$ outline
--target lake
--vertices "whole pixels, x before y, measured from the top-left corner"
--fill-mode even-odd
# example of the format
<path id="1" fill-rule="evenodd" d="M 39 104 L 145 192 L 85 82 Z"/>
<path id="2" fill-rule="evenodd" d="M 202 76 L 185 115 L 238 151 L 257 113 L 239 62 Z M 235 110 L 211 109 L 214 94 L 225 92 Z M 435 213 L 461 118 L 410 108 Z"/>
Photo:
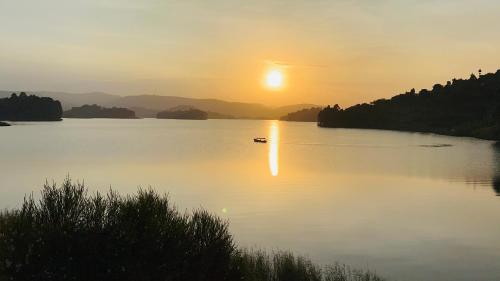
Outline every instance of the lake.
<path id="1" fill-rule="evenodd" d="M 273 250 L 284 249 L 305 255 L 322 264 L 339 262 L 370 269 L 393 280 L 500 280 L 500 196 L 500 149 L 494 147 L 492 142 L 427 134 L 371 130 L 317 128 L 316 124 L 245 120 L 215 120 L 201 121 L 145 119 L 133 120 L 66 120 L 62 122 L 48 123 L 17 123 L 13 126 L 0 129 L 0 169 L 1 189 L 0 208 L 12 208 L 20 205 L 25 194 L 38 194 L 45 180 L 60 182 L 67 176 L 82 181 L 92 190 L 108 191 L 110 187 L 124 194 L 134 193 L 138 187 L 151 187 L 169 196 L 181 210 L 204 208 L 228 220 L 237 243 L 245 247 Z M 268 137 L 268 144 L 253 143 L 253 137 Z"/>

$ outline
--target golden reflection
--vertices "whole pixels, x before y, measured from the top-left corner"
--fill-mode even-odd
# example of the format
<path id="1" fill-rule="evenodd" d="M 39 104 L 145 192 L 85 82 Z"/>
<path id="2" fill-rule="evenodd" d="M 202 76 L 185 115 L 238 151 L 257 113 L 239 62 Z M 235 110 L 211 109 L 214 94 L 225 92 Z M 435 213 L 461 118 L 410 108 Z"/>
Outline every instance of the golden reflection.
<path id="1" fill-rule="evenodd" d="M 271 123 L 269 131 L 269 151 L 268 155 L 269 161 L 269 165 L 270 171 L 272 176 L 278 176 L 279 168 L 279 158 L 278 160 L 279 154 L 279 125 L 277 120 L 275 120 L 271 122 Z"/>

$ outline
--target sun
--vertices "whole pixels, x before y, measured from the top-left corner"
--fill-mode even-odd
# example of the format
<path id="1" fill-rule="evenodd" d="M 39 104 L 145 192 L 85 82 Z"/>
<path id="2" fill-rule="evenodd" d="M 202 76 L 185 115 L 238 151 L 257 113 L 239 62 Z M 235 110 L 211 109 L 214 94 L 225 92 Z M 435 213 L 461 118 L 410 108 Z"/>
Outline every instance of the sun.
<path id="1" fill-rule="evenodd" d="M 284 75 L 282 71 L 278 69 L 272 69 L 267 72 L 265 76 L 265 85 L 270 89 L 277 90 L 282 88 L 284 84 Z"/>

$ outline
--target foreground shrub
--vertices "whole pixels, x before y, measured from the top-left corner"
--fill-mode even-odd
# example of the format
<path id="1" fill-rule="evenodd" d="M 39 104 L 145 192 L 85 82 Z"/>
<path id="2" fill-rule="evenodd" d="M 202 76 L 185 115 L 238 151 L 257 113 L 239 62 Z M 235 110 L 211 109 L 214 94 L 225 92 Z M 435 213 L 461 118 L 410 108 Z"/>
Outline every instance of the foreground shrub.
<path id="1" fill-rule="evenodd" d="M 302 257 L 297 257 L 288 252 L 278 252 L 270 255 L 262 251 L 242 251 L 236 255 L 235 260 L 238 265 L 237 267 L 244 280 L 253 281 L 383 281 L 384 279 L 369 271 L 353 269 L 345 265 L 337 264 L 321 268 L 320 266 L 314 264 L 309 260 Z"/>
<path id="2" fill-rule="evenodd" d="M 1 259 L 0 270 L 3 274 L 13 280 L 227 280 L 230 268 L 230 262 L 234 249 L 232 238 L 227 230 L 227 224 L 204 211 L 198 211 L 190 215 L 180 214 L 171 206 L 167 197 L 158 195 L 152 191 L 140 190 L 136 196 L 121 197 L 111 191 L 105 198 L 99 194 L 89 195 L 83 185 L 66 180 L 61 188 L 45 184 L 41 198 L 37 203 L 32 197 L 26 198 L 21 209 L 3 213 L 0 220 L 0 255 Z"/>
<path id="3" fill-rule="evenodd" d="M 270 256 L 263 252 L 240 251 L 236 249 L 226 223 L 205 211 L 199 210 L 189 214 L 181 214 L 171 204 L 166 196 L 161 196 L 150 190 L 140 190 L 136 195 L 123 197 L 111 191 L 105 196 L 98 193 L 90 195 L 82 184 L 74 184 L 68 179 L 60 186 L 45 184 L 40 200 L 36 201 L 32 196 L 26 198 L 19 210 L 5 211 L 0 214 L 0 281 L 11 280 L 57 281 L 61 280 L 128 281 L 153 281 L 157 280 L 174 281 L 234 280 L 265 281 L 375 281 L 382 280 L 370 273 L 354 271 L 338 265 L 322 269 L 303 258 L 295 257 L 289 253 L 278 253 Z"/>

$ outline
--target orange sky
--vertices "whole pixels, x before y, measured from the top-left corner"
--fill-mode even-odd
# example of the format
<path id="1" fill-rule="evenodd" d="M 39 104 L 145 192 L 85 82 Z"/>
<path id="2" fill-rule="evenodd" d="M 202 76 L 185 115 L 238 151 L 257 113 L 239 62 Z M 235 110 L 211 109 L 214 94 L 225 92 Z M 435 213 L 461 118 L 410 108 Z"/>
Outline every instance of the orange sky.
<path id="1" fill-rule="evenodd" d="M 500 22 L 500 2 L 487 0 L 472 1 L 460 0 L 337 1 L 317 0 L 265 0 L 245 1 L 217 0 L 211 1 L 197 0 L 73 0 L 8 0 L 0 2 L 0 63 L 0 90 L 45 90 L 79 92 L 102 91 L 123 95 L 140 94 L 174 95 L 282 105 L 302 102 L 324 104 L 340 103 L 345 106 L 382 97 L 387 97 L 414 88 L 431 88 L 435 82 L 444 83 L 454 77 L 467 77 L 479 68 L 486 72 L 500 68 L 500 58 L 498 54 Z M 265 70 L 274 63 L 285 70 L 287 87 L 280 91 L 268 91 L 261 83 Z"/>

